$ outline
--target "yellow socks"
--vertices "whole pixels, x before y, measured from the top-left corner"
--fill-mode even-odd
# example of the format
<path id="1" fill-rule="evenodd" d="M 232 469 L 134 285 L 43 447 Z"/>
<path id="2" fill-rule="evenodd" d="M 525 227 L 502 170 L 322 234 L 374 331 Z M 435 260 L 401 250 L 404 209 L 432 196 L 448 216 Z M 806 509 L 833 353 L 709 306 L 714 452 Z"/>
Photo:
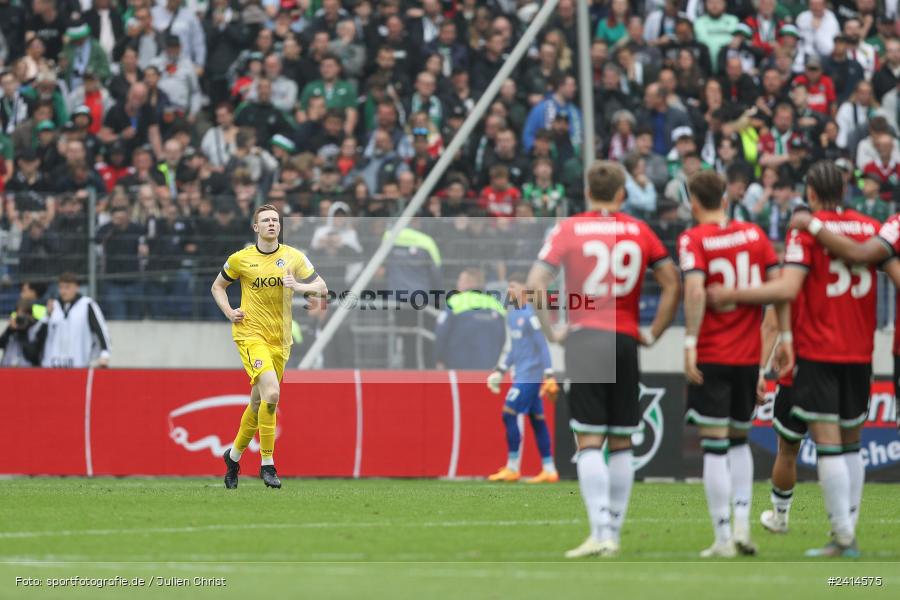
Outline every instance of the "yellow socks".
<path id="1" fill-rule="evenodd" d="M 276 420 L 276 404 L 272 404 L 262 401 L 260 405 L 258 416 L 261 461 L 262 465 L 274 465 L 273 456 L 275 440 Z"/>
<path id="2" fill-rule="evenodd" d="M 241 419 L 239 431 L 235 439 L 230 453 L 232 460 L 238 461 L 256 433 L 258 425 L 257 412 L 252 409 L 252 404 L 248 404 Z"/>

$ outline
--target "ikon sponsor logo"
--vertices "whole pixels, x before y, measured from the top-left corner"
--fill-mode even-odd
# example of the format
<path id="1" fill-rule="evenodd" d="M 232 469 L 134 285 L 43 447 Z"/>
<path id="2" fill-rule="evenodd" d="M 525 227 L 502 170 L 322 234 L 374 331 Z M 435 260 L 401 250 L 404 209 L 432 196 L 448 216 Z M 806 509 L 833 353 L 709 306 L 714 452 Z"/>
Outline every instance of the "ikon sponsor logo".
<path id="1" fill-rule="evenodd" d="M 272 277 L 259 277 L 255 278 L 251 285 L 252 289 L 256 289 L 269 288 L 274 287 L 283 286 L 283 279 L 280 277 L 270 276 Z"/>
<path id="2" fill-rule="evenodd" d="M 171 411 L 168 416 L 169 439 L 188 452 L 203 452 L 208 450 L 213 457 L 219 458 L 231 445 L 238 426 L 241 413 L 250 401 L 249 395 L 224 395 L 205 398 L 183 405 Z M 255 452 L 259 452 L 259 445 L 255 437 L 250 443 L 248 450 Z M 276 439 L 280 436 L 281 428 L 279 423 L 276 427 Z"/>

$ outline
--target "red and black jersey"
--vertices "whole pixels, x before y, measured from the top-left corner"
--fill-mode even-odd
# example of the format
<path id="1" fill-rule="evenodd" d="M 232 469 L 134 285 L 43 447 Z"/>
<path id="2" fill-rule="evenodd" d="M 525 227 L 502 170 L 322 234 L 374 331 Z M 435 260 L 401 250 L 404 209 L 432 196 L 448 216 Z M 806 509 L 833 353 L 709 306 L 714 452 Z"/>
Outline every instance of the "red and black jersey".
<path id="1" fill-rule="evenodd" d="M 766 278 L 767 271 L 778 266 L 777 256 L 765 233 L 755 224 L 730 220 L 724 224 L 709 223 L 696 226 L 684 232 L 679 239 L 679 259 L 683 273 L 700 272 L 704 274 L 706 286 L 719 284 L 727 288 L 745 289 L 760 286 Z M 739 366 L 759 364 L 761 351 L 760 329 L 764 312 L 758 306 L 739 305 L 729 310 L 716 310 L 707 306 L 698 336 L 697 352 L 698 362 Z"/>
<path id="2" fill-rule="evenodd" d="M 510 186 L 503 190 L 497 190 L 490 186 L 486 186 L 481 193 L 479 202 L 480 206 L 486 210 L 491 217 L 510 217 L 514 216 L 516 207 L 521 200 L 521 193 L 517 188 Z"/>
<path id="3" fill-rule="evenodd" d="M 834 257 L 807 232 L 792 230 L 788 236 L 785 254 L 785 265 L 807 269 L 807 273 L 802 289 L 790 309 L 797 312 L 793 334 L 795 351 L 798 358 L 814 361 L 838 363 L 870 363 L 872 359 L 874 333 L 876 328 L 876 267 L 872 265 L 849 265 L 839 258 Z M 880 226 L 879 221 L 852 210 L 818 211 L 814 214 L 831 231 L 851 238 L 859 242 L 876 235 Z"/>
<path id="4" fill-rule="evenodd" d="M 571 326 L 617 332 L 639 338 L 639 304 L 643 278 L 647 270 L 670 258 L 662 242 L 646 223 L 625 213 L 592 211 L 573 216 L 558 224 L 550 234 L 539 254 L 538 259 L 553 269 L 564 268 L 566 292 L 563 300 L 569 309 L 569 319 Z"/>
<path id="5" fill-rule="evenodd" d="M 880 228 L 878 232 L 878 238 L 890 249 L 892 257 L 896 257 L 900 256 L 900 212 L 890 217 Z M 894 328 L 893 355 L 900 356 L 900 327 L 896 323 Z M 896 293 L 896 306 L 897 310 L 894 315 L 900 315 L 900 293 Z"/>

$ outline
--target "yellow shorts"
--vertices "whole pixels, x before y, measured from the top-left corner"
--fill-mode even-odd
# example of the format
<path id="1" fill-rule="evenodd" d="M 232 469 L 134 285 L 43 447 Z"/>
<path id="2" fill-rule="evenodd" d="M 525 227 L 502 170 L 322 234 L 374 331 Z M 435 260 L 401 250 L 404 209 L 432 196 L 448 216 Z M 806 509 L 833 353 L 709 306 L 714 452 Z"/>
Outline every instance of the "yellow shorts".
<path id="1" fill-rule="evenodd" d="M 240 340 L 235 342 L 239 350 L 244 367 L 250 379 L 251 386 L 255 384 L 260 374 L 264 372 L 274 370 L 280 383 L 282 379 L 285 365 L 290 355 L 290 347 L 275 346 L 261 341 L 247 340 Z"/>

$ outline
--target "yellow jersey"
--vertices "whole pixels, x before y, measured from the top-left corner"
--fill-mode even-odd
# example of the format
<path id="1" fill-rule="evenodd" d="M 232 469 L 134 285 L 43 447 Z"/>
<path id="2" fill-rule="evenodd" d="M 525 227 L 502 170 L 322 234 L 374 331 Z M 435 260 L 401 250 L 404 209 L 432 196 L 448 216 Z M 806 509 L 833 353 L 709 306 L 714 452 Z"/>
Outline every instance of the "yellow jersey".
<path id="1" fill-rule="evenodd" d="M 232 334 L 235 341 L 255 340 L 286 348 L 292 344 L 292 301 L 293 291 L 284 287 L 283 276 L 288 272 L 292 273 L 298 282 L 311 282 L 317 276 L 314 267 L 302 252 L 290 246 L 280 244 L 274 252 L 264 253 L 256 245 L 249 246 L 230 255 L 223 266 L 222 275 L 228 282 L 241 281 L 241 309 L 245 315 L 243 321 L 232 324 Z"/>

